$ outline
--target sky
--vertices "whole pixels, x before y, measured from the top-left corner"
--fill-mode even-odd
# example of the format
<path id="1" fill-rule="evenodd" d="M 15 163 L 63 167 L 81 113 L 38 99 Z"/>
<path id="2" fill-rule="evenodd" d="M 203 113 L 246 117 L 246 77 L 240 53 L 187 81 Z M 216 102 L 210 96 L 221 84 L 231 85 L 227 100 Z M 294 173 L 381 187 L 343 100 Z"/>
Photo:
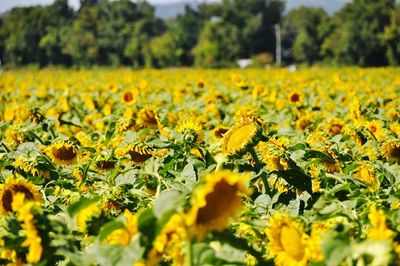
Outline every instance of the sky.
<path id="1" fill-rule="evenodd" d="M 307 5 L 318 6 L 323 7 L 328 10 L 336 10 L 340 8 L 344 3 L 350 0 L 287 0 L 287 8 L 291 9 L 292 8 L 307 4 Z M 0 0 L 0 14 L 12 8 L 17 6 L 42 5 L 46 5 L 51 4 L 54 0 Z M 153 4 L 164 4 L 169 3 L 180 2 L 183 0 L 147 0 Z M 75 8 L 78 8 L 79 4 L 79 0 L 69 0 L 69 4 Z"/>

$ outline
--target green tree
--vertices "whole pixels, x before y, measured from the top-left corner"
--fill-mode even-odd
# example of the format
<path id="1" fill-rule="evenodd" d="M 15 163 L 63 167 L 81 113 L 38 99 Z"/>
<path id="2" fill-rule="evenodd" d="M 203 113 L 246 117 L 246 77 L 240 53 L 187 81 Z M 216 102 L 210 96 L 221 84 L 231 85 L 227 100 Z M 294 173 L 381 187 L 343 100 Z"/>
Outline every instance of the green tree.
<path id="1" fill-rule="evenodd" d="M 333 19 L 334 29 L 332 33 L 327 37 L 323 44 L 322 51 L 324 56 L 330 57 L 336 62 L 342 64 L 354 64 L 362 66 L 381 65 L 387 64 L 386 55 L 387 46 L 379 37 L 384 30 L 386 26 L 390 24 L 390 17 L 395 5 L 395 0 L 355 0 L 345 5 L 340 11 L 336 13 Z"/>
<path id="2" fill-rule="evenodd" d="M 330 18 L 326 12 L 322 8 L 301 7 L 292 10 L 284 17 L 282 30 L 283 34 L 283 45 L 284 49 L 291 51 L 291 55 L 296 62 L 305 62 L 310 64 L 316 61 L 322 60 L 320 53 L 321 47 L 325 37 L 329 34 L 332 28 Z"/>
<path id="3" fill-rule="evenodd" d="M 195 65 L 206 67 L 215 67 L 231 65 L 238 56 L 240 51 L 239 34 L 239 30 L 233 25 L 220 20 L 210 20 L 205 25 L 199 37 L 199 41 L 192 51 L 195 58 Z"/>
<path id="4" fill-rule="evenodd" d="M 380 35 L 380 39 L 385 43 L 387 47 L 386 55 L 389 65 L 396 66 L 400 65 L 400 5 L 394 10 L 392 10 L 390 17 L 390 24 L 386 25 L 384 29 L 384 32 Z"/>

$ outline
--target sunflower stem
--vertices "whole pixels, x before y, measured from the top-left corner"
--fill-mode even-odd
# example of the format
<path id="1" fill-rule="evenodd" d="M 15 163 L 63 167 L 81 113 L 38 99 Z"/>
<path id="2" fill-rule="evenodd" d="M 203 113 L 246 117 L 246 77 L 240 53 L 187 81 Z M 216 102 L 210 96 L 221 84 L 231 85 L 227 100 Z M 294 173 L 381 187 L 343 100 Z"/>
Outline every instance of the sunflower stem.
<path id="1" fill-rule="evenodd" d="M 185 257 L 184 266 L 192 266 L 192 252 L 191 239 L 188 237 L 186 237 L 185 242 L 185 250 L 186 252 Z"/>

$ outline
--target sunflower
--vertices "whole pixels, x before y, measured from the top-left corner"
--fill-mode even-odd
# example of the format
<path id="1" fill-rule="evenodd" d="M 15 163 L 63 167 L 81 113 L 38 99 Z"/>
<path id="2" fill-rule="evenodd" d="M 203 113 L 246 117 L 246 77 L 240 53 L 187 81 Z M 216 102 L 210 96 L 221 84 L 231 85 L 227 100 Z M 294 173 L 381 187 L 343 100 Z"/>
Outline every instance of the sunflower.
<path id="1" fill-rule="evenodd" d="M 284 148 L 281 148 L 274 145 L 273 146 L 271 142 L 265 143 L 266 142 L 262 142 L 257 145 L 257 149 L 260 153 L 261 157 L 261 159 L 267 166 L 268 170 L 273 171 L 281 171 L 288 170 L 289 168 L 289 163 L 287 159 L 283 156 Z"/>
<path id="2" fill-rule="evenodd" d="M 390 161 L 400 161 L 400 140 L 394 139 L 384 142 L 381 148 L 381 153 Z"/>
<path id="3" fill-rule="evenodd" d="M 125 105 L 130 106 L 136 103 L 139 92 L 136 90 L 126 90 L 121 93 L 121 100 Z"/>
<path id="4" fill-rule="evenodd" d="M 140 110 L 137 114 L 136 124 L 141 128 L 159 128 L 161 124 L 160 120 L 158 115 L 153 107 L 145 107 Z"/>
<path id="5" fill-rule="evenodd" d="M 77 163 L 79 155 L 78 147 L 76 145 L 69 141 L 65 140 L 56 140 L 49 146 L 45 148 L 45 151 L 47 155 L 51 158 L 53 162 L 59 165 L 68 165 Z"/>
<path id="6" fill-rule="evenodd" d="M 114 169 L 116 162 L 115 158 L 112 157 L 114 156 L 108 155 L 100 154 L 96 157 L 95 162 L 96 168 L 100 170 L 101 171 L 106 171 Z"/>
<path id="7" fill-rule="evenodd" d="M 201 124 L 198 119 L 194 118 L 196 117 L 192 117 L 190 118 L 185 120 L 176 127 L 177 131 L 183 134 L 184 135 L 184 139 L 187 143 L 191 144 L 194 143 L 198 145 L 203 141 L 204 137 L 204 133 L 203 133 Z"/>
<path id="8" fill-rule="evenodd" d="M 137 142 L 126 145 L 124 145 L 120 147 L 115 150 L 115 154 L 117 157 L 121 157 L 125 155 L 129 154 L 131 158 L 134 163 L 139 165 L 141 164 L 150 158 L 153 157 L 153 150 L 145 144 L 141 142 Z"/>
<path id="9" fill-rule="evenodd" d="M 395 236 L 395 232 L 389 229 L 386 223 L 386 216 L 383 210 L 377 210 L 376 206 L 374 205 L 373 204 L 370 208 L 369 212 L 368 217 L 371 223 L 371 228 L 368 230 L 367 235 L 368 233 L 368 238 L 374 240 L 389 240 Z"/>
<path id="10" fill-rule="evenodd" d="M 107 243 L 114 245 L 121 245 L 125 246 L 129 245 L 130 242 L 133 236 L 138 232 L 137 223 L 137 216 L 126 209 L 123 215 L 125 220 L 124 227 L 124 228 L 114 230 L 107 238 Z"/>
<path id="11" fill-rule="evenodd" d="M 22 178 L 16 178 L 11 176 L 6 179 L 6 182 L 0 186 L 0 198 L 1 202 L 0 205 L 0 214 L 4 215 L 13 210 L 12 207 L 15 195 L 19 193 L 25 194 L 24 195 L 25 200 L 32 200 L 39 203 L 43 200 L 38 190 L 33 184 Z"/>
<path id="12" fill-rule="evenodd" d="M 340 134 L 344 125 L 340 120 L 336 119 L 333 119 L 329 121 L 327 127 L 329 133 L 334 136 Z"/>
<path id="13" fill-rule="evenodd" d="M 262 134 L 262 130 L 261 123 L 259 119 L 253 116 L 249 116 L 242 119 L 232 128 L 224 134 L 223 138 L 223 142 L 222 149 L 223 153 L 229 156 L 241 155 L 247 152 L 249 148 L 253 147 L 258 143 L 260 139 Z"/>
<path id="14" fill-rule="evenodd" d="M 291 220 L 289 216 L 285 214 L 283 215 L 277 212 L 269 219 L 269 224 L 265 230 L 268 240 L 267 249 L 271 255 L 275 257 L 275 264 L 278 266 L 294 266 L 307 265 L 308 259 L 306 255 L 307 239 L 307 235 L 303 231 L 301 224 L 295 221 Z"/>
<path id="15" fill-rule="evenodd" d="M 362 163 L 357 169 L 355 173 L 355 177 L 359 180 L 365 184 L 370 186 L 375 187 L 378 185 L 377 179 L 375 176 L 375 172 L 372 166 L 365 163 Z"/>
<path id="16" fill-rule="evenodd" d="M 101 216 L 102 212 L 101 208 L 99 207 L 97 203 L 93 203 L 88 206 L 80 210 L 78 214 L 76 219 L 77 225 L 77 230 L 82 233 L 88 233 L 90 230 L 89 223 L 92 221 L 96 220 Z"/>
<path id="17" fill-rule="evenodd" d="M 153 266 L 159 265 L 160 260 L 172 262 L 170 265 L 176 266 L 184 264 L 184 259 L 183 250 L 184 242 L 187 236 L 187 232 L 184 218 L 179 214 L 173 214 L 170 218 L 166 224 L 156 238 L 153 243 L 153 247 L 150 251 L 148 256 L 147 265 L 149 266 Z"/>
<path id="18" fill-rule="evenodd" d="M 26 260 L 28 263 L 35 264 L 39 262 L 42 256 L 43 248 L 41 244 L 42 240 L 37 229 L 36 228 L 34 218 L 34 209 L 36 205 L 37 207 L 37 202 L 31 200 L 26 198 L 26 194 L 23 192 L 19 192 L 15 194 L 14 199 L 12 203 L 12 209 L 17 212 L 17 220 L 23 222 L 22 227 L 25 234 L 25 241 L 20 245 L 23 247 L 28 247 L 28 253 L 26 257 Z"/>
<path id="19" fill-rule="evenodd" d="M 289 94 L 289 97 L 288 98 L 291 103 L 298 104 L 298 105 L 301 104 L 302 100 L 302 97 L 300 93 L 298 92 L 292 92 L 293 93 Z"/>
<path id="20" fill-rule="evenodd" d="M 241 198 L 241 194 L 249 194 L 250 191 L 244 186 L 249 176 L 247 175 L 241 175 L 226 170 L 215 173 L 209 174 L 204 177 L 204 183 L 198 187 L 192 199 L 192 206 L 187 215 L 187 223 L 192 233 L 199 236 L 199 238 L 203 238 L 206 232 L 214 230 L 219 231 L 227 227 L 230 218 L 242 207 Z"/>
<path id="21" fill-rule="evenodd" d="M 229 128 L 224 126 L 219 126 L 215 127 L 212 131 L 212 137 L 218 140 L 223 138 L 223 137 L 229 130 Z"/>

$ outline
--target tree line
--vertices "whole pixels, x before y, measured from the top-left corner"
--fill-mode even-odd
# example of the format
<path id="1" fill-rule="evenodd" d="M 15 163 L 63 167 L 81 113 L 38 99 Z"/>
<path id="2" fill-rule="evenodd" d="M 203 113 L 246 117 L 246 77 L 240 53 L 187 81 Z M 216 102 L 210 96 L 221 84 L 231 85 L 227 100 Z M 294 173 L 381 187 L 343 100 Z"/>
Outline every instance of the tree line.
<path id="1" fill-rule="evenodd" d="M 155 16 L 155 8 L 147 2 L 142 0 L 133 2 L 129 0 L 81 0 L 79 9 L 75 11 L 69 6 L 67 0 L 55 0 L 52 5 L 14 8 L 0 17 L 0 57 L 3 63 L 12 66 L 35 64 L 41 66 L 58 65 L 84 67 L 99 65 L 146 67 L 194 66 L 211 67 L 222 67 L 233 66 L 238 58 L 252 58 L 255 65 L 273 64 L 276 45 L 274 25 L 280 24 L 282 29 L 283 62 L 287 64 L 297 63 L 310 65 L 316 63 L 367 66 L 399 65 L 400 61 L 400 9 L 395 0 L 354 0 L 344 5 L 341 9 L 330 17 L 322 8 L 301 7 L 284 14 L 284 0 L 223 0 L 219 2 L 203 3 L 195 7 L 186 6 L 183 13 L 174 18 L 163 20 Z"/>

